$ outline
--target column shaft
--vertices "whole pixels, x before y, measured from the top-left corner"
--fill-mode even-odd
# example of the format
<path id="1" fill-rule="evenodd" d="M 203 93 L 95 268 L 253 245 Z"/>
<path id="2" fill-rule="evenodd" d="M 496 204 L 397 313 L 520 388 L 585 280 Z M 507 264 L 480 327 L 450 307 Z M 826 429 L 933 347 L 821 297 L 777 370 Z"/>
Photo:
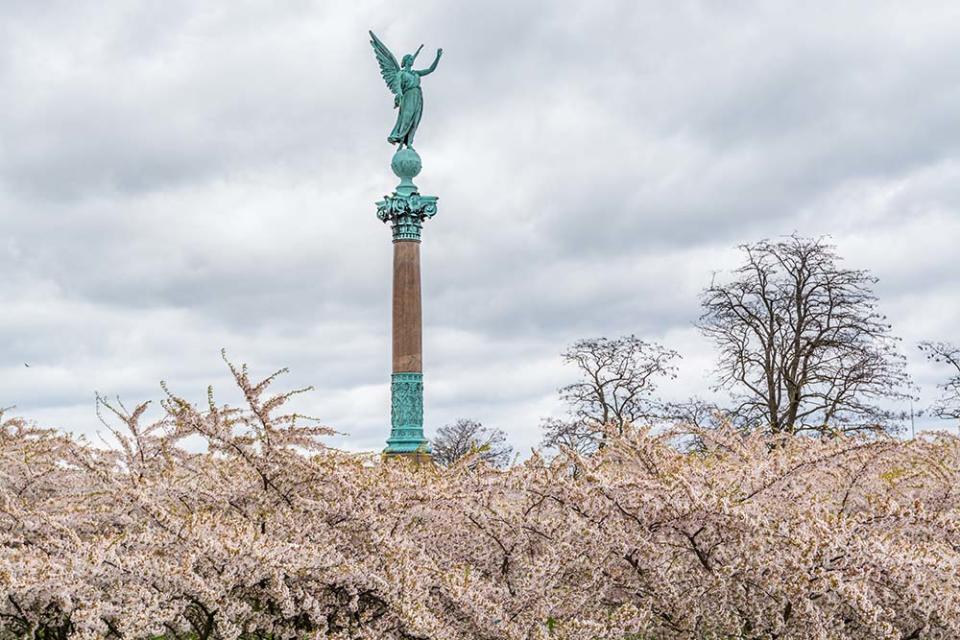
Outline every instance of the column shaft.
<path id="1" fill-rule="evenodd" d="M 393 243 L 394 250 L 393 281 L 393 320 L 392 369 L 393 373 L 422 372 L 422 324 L 420 266 L 420 242 L 413 240 L 398 240 Z"/>

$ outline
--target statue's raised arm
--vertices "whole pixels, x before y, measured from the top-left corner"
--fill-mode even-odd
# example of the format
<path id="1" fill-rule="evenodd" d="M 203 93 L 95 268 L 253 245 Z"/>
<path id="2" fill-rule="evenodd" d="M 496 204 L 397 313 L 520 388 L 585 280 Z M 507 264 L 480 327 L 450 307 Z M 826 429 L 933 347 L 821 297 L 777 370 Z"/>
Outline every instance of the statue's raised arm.
<path id="1" fill-rule="evenodd" d="M 435 59 L 431 65 L 426 69 L 420 70 L 415 72 L 421 77 L 429 74 L 433 72 L 436 68 L 442 56 L 443 50 L 441 47 L 437 52 Z"/>
<path id="2" fill-rule="evenodd" d="M 414 137 L 423 111 L 423 98 L 420 83 L 420 78 L 434 71 L 442 55 L 442 49 L 438 49 L 436 57 L 429 68 L 417 71 L 411 68 L 423 45 L 413 54 L 408 54 L 403 57 L 402 64 L 398 64 L 396 58 L 376 35 L 370 30 L 371 42 L 383 79 L 395 97 L 394 106 L 399 108 L 396 124 L 388 137 L 389 143 L 398 145 L 398 150 L 405 146 L 412 149 Z"/>

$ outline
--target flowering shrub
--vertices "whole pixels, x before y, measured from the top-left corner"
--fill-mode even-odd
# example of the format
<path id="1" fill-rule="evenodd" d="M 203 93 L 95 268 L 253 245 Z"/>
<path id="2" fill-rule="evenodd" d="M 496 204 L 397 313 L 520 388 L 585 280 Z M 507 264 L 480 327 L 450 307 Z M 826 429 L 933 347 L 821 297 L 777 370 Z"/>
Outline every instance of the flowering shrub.
<path id="1" fill-rule="evenodd" d="M 960 440 L 942 435 L 914 441 L 746 437 L 724 430 L 696 434 L 703 445 L 695 454 L 673 446 L 680 434 L 628 429 L 590 458 L 567 452 L 550 461 L 538 456 L 503 472 L 469 460 L 444 470 L 336 451 L 319 442 L 329 431 L 300 416 L 281 413 L 291 393 L 268 396 L 269 379 L 256 383 L 242 367 L 232 370 L 249 406 L 199 408 L 169 393 L 159 423 L 140 425 L 146 406 L 116 410 L 118 449 L 106 450 L 0 416 L 0 636 L 47 638 L 281 638 L 494 639 L 843 638 L 960 638 Z M 207 450 L 193 454 L 183 447 L 184 438 L 201 437 Z"/>

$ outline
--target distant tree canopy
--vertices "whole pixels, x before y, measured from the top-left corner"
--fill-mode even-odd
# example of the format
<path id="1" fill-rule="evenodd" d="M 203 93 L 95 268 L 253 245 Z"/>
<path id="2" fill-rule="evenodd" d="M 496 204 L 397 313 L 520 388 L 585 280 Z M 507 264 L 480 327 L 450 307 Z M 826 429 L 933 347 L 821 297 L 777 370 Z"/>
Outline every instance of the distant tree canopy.
<path id="1" fill-rule="evenodd" d="M 651 397 L 656 388 L 657 379 L 661 377 L 673 377 L 676 369 L 672 362 L 679 354 L 656 343 L 645 341 L 631 335 L 612 340 L 605 338 L 590 339 L 578 341 L 562 354 L 564 361 L 576 365 L 582 379 L 559 390 L 561 398 L 568 403 L 575 415 L 583 421 L 598 424 L 613 424 L 620 428 L 651 415 Z"/>
<path id="2" fill-rule="evenodd" d="M 744 259 L 727 280 L 715 279 L 701 294 L 702 312 L 697 325 L 719 350 L 715 390 L 729 391 L 731 402 L 723 405 L 697 398 L 682 402 L 661 403 L 654 395 L 657 381 L 675 376 L 677 352 L 632 335 L 614 339 L 601 338 L 580 340 L 561 355 L 565 362 L 577 365 L 579 380 L 559 390 L 569 409 L 568 417 L 545 420 L 543 445 L 588 454 L 602 447 L 607 430 L 620 431 L 629 423 L 669 422 L 712 428 L 731 423 L 745 430 L 759 429 L 773 434 L 830 433 L 894 429 L 896 413 L 888 409 L 893 401 L 910 399 L 911 383 L 891 325 L 877 309 L 876 278 L 865 270 L 844 268 L 834 246 L 822 239 L 793 235 L 778 241 L 765 240 L 740 246 Z M 945 392 L 936 411 L 943 417 L 960 418 L 960 349 L 944 343 L 924 343 L 921 347 L 932 359 L 951 365 L 959 373 L 942 386 Z"/>
<path id="3" fill-rule="evenodd" d="M 432 441 L 432 458 L 437 464 L 448 466 L 469 455 L 476 453 L 481 460 L 495 467 L 504 467 L 509 464 L 513 451 L 506 441 L 506 435 L 502 430 L 485 427 L 479 422 L 467 419 L 459 419 L 455 423 L 442 426 Z"/>
<path id="4" fill-rule="evenodd" d="M 680 354 L 656 343 L 642 340 L 632 334 L 615 339 L 599 338 L 579 340 L 562 354 L 564 361 L 577 367 L 579 380 L 559 390 L 560 398 L 567 403 L 570 411 L 568 418 L 547 420 L 544 424 L 544 445 L 554 448 L 565 447 L 587 454 L 603 445 L 605 427 L 612 427 L 620 434 L 626 425 L 648 419 L 654 415 L 657 404 L 653 396 L 658 379 L 674 377 L 676 368 L 673 362 Z"/>
<path id="5" fill-rule="evenodd" d="M 931 342 L 927 341 L 920 344 L 920 348 L 925 354 L 929 360 L 946 365 L 951 371 L 951 376 L 939 386 L 943 393 L 934 406 L 933 411 L 940 418 L 947 419 L 960 420 L 960 347 L 944 342 Z"/>
<path id="6" fill-rule="evenodd" d="M 843 268 L 833 246 L 823 240 L 792 236 L 780 241 L 764 241 L 740 246 L 745 259 L 729 282 L 714 281 L 702 294 L 703 313 L 698 326 L 719 350 L 718 388 L 730 390 L 734 403 L 732 414 L 745 427 L 766 429 L 775 434 L 783 433 L 848 431 L 889 427 L 889 416 L 877 401 L 908 398 L 909 379 L 891 327 L 877 309 L 873 288 L 877 281 L 868 271 Z"/>

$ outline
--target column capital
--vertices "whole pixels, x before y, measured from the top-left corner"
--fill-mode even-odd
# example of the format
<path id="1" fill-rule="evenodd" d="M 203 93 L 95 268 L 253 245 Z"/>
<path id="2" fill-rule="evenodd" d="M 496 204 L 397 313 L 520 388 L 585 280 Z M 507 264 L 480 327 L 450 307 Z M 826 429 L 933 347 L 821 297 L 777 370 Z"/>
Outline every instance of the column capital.
<path id="1" fill-rule="evenodd" d="M 438 197 L 421 195 L 416 190 L 409 193 L 403 193 L 398 190 L 392 194 L 384 196 L 383 200 L 377 202 L 377 217 L 383 222 L 392 224 L 394 241 L 407 240 L 420 241 L 422 225 L 425 220 L 433 217 L 437 212 L 437 203 Z"/>

